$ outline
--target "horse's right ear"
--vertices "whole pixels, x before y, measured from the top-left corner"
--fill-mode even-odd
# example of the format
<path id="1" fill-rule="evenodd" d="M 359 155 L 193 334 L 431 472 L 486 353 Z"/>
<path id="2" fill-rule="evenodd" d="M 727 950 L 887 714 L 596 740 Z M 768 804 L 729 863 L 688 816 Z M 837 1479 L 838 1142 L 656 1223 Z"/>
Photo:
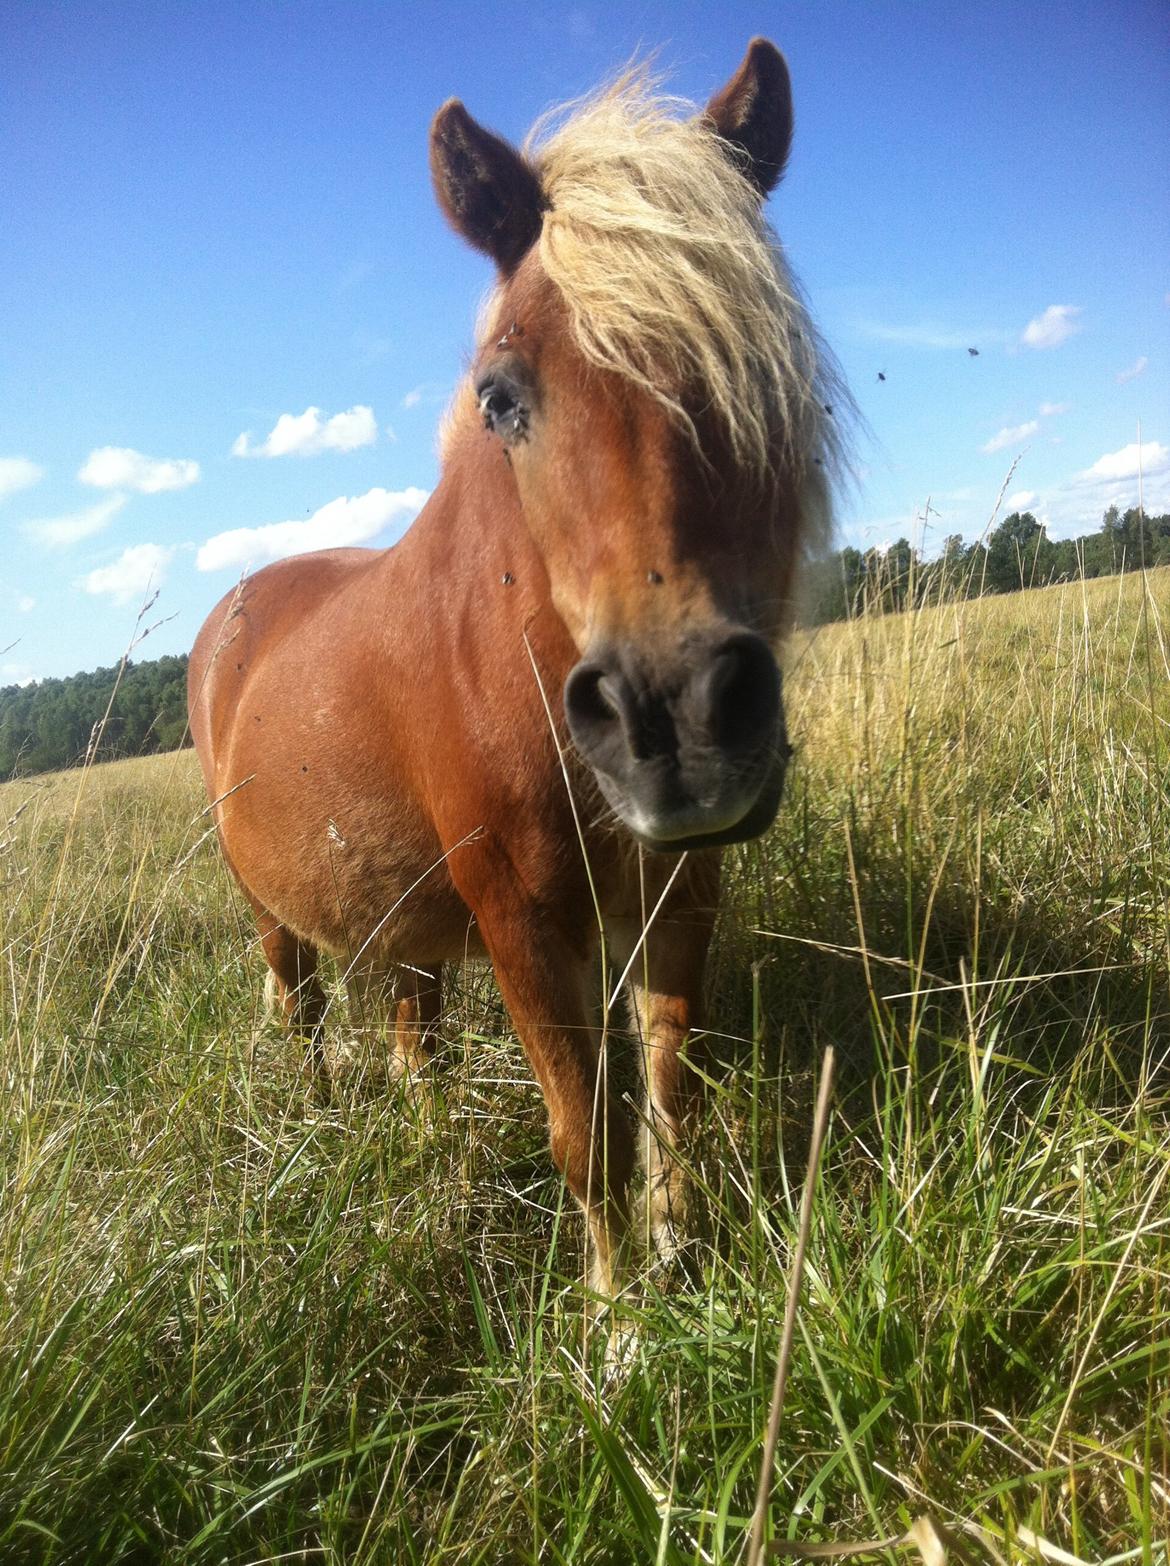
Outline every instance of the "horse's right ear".
<path id="1" fill-rule="evenodd" d="M 430 163 L 437 199 L 448 221 L 468 242 L 491 257 L 504 274 L 513 271 L 537 237 L 546 203 L 535 170 L 513 147 L 478 124 L 457 99 L 451 99 L 437 112 L 431 128 Z"/>
<path id="2" fill-rule="evenodd" d="M 791 86 L 785 56 L 768 40 L 758 36 L 752 40 L 737 72 L 721 91 L 712 98 L 704 114 L 709 124 L 740 156 L 743 172 L 765 198 L 781 178 L 790 148 L 793 125 Z"/>

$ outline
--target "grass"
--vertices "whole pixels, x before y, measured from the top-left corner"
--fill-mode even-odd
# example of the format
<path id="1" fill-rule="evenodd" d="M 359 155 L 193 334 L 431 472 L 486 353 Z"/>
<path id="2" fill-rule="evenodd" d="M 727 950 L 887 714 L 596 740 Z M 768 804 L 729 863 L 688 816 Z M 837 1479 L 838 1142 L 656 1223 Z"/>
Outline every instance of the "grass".
<path id="1" fill-rule="evenodd" d="M 950 1528 L 972 1560 L 1166 1563 L 1170 1515 L 1170 1137 L 1167 1132 L 1170 1031 L 1170 570 L 828 627 L 794 647 L 785 694 L 800 753 L 779 824 L 766 841 L 730 855 L 728 903 L 710 970 L 716 1051 L 706 1128 L 694 1153 L 701 1266 L 688 1284 L 649 1269 L 630 1364 L 616 1377 L 581 1333 L 581 1224 L 549 1167 L 541 1102 L 486 973 L 470 970 L 445 996 L 448 1044 L 427 1109 L 353 1085 L 325 1113 L 306 1107 L 297 1050 L 265 1021 L 255 936 L 211 842 L 190 754 L 121 763 L 0 789 L 0 1022 L 0 1559 L 6 1562 L 736 1562 L 744 1560 L 809 1136 L 813 1077 L 825 1044 L 840 1057 L 772 1486 L 771 1537 L 805 1542 L 900 1533 L 923 1511 Z"/>

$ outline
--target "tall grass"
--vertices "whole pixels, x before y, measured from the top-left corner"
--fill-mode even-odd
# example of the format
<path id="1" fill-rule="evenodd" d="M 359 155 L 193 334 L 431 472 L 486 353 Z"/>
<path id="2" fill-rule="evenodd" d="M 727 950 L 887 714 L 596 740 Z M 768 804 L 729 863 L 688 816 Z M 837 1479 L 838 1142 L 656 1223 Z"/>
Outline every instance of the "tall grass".
<path id="1" fill-rule="evenodd" d="M 794 648 L 785 693 L 799 755 L 780 821 L 767 840 L 730 855 L 728 902 L 711 969 L 714 1052 L 706 1128 L 693 1151 L 698 1265 L 686 1280 L 647 1265 L 633 1346 L 620 1374 L 581 1336 L 580 1222 L 548 1164 L 542 1105 L 487 975 L 471 970 L 445 996 L 447 1044 L 425 1106 L 353 1083 L 326 1112 L 306 1104 L 297 1049 L 265 1021 L 255 935 L 217 857 L 189 753 L 0 788 L 0 1028 L 0 1561 L 693 1562 L 743 1560 L 803 1178 L 815 1064 L 830 1041 L 840 1058 L 771 1491 L 770 1537 L 800 1542 L 899 1533 L 924 1510 L 952 1530 L 972 1559 L 1166 1562 L 1170 1505 L 1170 1139 L 1167 1128 L 1170 1033 L 1170 571 L 830 626 Z"/>

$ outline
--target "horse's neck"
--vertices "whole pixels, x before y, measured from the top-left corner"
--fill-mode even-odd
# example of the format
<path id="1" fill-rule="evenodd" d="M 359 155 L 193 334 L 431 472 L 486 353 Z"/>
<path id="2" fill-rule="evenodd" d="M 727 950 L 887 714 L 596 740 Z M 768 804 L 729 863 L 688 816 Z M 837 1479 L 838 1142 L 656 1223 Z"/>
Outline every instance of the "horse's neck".
<path id="1" fill-rule="evenodd" d="M 427 639 L 458 661 L 475 653 L 498 656 L 524 649 L 525 637 L 539 647 L 557 689 L 576 656 L 566 630 L 551 604 L 547 572 L 523 517 L 513 475 L 499 445 L 476 428 L 459 432 L 450 443 L 441 478 L 426 506 L 405 537 L 384 556 L 379 574 L 381 598 L 411 611 L 404 619 L 403 634 L 416 634 L 420 612 L 427 623 Z"/>
<path id="2" fill-rule="evenodd" d="M 520 506 L 514 477 L 499 444 L 477 429 L 462 432 L 451 441 L 438 486 L 415 526 L 420 535 L 418 543 L 436 577 L 450 586 L 463 582 L 472 594 L 481 594 L 493 583 L 492 571 L 519 577 L 522 570 L 530 582 L 535 572 L 546 583 L 545 569 L 536 551 Z"/>

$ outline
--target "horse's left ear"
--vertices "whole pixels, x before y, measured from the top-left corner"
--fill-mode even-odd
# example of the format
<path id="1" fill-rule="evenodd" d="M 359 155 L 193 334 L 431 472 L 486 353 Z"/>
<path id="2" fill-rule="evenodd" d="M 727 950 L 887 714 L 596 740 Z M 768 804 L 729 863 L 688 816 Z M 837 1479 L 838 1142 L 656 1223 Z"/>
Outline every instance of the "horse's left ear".
<path id="1" fill-rule="evenodd" d="M 790 147 L 793 123 L 790 77 L 784 57 L 770 41 L 759 36 L 752 41 L 736 74 L 710 101 L 704 115 L 718 134 L 746 159 L 744 171 L 764 197 L 773 189 L 782 175 Z"/>
<path id="2" fill-rule="evenodd" d="M 431 127 L 430 164 L 437 199 L 449 222 L 468 242 L 491 257 L 504 274 L 513 271 L 539 234 L 542 214 L 546 205 L 537 175 L 529 163 L 510 144 L 477 124 L 458 99 L 451 99 L 437 113 Z"/>

